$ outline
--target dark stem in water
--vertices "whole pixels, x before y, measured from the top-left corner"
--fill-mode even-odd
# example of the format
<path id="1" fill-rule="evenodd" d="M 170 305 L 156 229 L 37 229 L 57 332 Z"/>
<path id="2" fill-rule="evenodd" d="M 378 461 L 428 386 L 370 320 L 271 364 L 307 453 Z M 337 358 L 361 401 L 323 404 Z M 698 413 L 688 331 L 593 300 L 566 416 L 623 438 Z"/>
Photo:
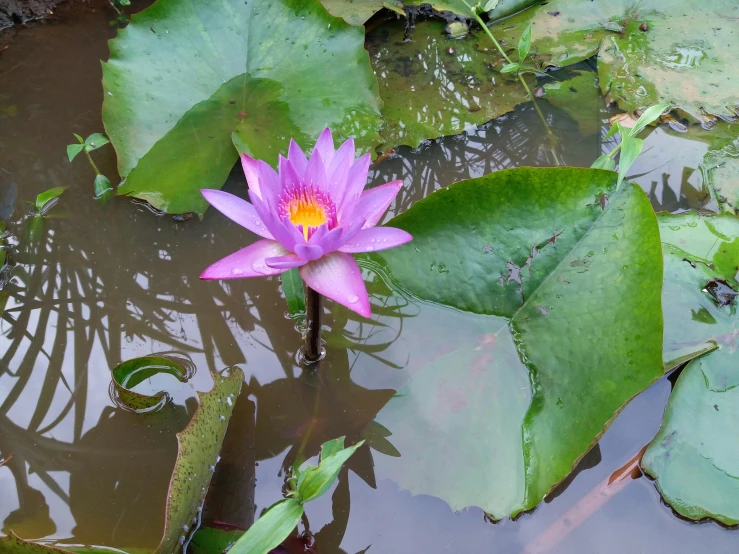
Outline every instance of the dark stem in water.
<path id="1" fill-rule="evenodd" d="M 321 332 L 322 303 L 320 294 L 306 285 L 305 292 L 306 319 L 305 344 L 303 353 L 305 362 L 311 364 L 320 360 L 322 355 Z"/>

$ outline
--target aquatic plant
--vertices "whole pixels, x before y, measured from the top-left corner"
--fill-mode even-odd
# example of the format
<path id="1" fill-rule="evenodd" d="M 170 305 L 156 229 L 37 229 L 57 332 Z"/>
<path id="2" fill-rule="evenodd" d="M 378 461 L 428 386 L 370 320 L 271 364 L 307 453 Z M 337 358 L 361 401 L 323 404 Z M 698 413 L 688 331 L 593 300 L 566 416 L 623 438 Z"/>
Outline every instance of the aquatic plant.
<path id="1" fill-rule="evenodd" d="M 94 133 L 84 139 L 79 135 L 75 133 L 74 135 L 77 139 L 79 144 L 71 144 L 67 145 L 67 153 L 70 163 L 81 152 L 83 152 L 96 175 L 94 183 L 94 187 L 95 197 L 99 199 L 106 197 L 112 192 L 112 187 L 110 181 L 105 175 L 101 174 L 91 157 L 90 152 L 102 147 L 110 142 L 107 136 L 101 133 Z"/>
<path id="2" fill-rule="evenodd" d="M 367 180 L 370 158 L 368 154 L 356 159 L 353 139 L 349 139 L 335 150 L 331 130 L 327 127 L 321 134 L 309 160 L 295 141 L 291 139 L 287 159 L 279 155 L 278 172 L 265 162 L 242 153 L 241 161 L 249 186 L 250 203 L 229 193 L 211 189 L 201 191 L 206 200 L 227 217 L 263 238 L 215 263 L 202 272 L 201 278 L 216 280 L 277 275 L 293 268 L 300 268 L 300 274 L 306 285 L 306 303 L 308 307 L 307 333 L 314 347 L 319 344 L 320 325 L 311 314 L 320 317 L 320 295 L 324 295 L 366 318 L 371 315 L 368 294 L 358 266 L 351 254 L 384 250 L 410 242 L 412 236 L 405 231 L 390 227 L 375 227 L 403 185 L 401 180 L 393 181 L 363 192 Z M 319 352 L 308 346 L 307 359 L 315 359 Z"/>

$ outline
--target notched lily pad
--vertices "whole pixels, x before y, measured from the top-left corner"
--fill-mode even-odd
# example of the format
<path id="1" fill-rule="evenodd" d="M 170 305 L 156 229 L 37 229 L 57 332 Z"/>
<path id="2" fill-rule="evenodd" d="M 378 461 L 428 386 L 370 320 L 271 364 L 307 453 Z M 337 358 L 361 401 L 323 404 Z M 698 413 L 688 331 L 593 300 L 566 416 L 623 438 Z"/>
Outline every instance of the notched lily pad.
<path id="1" fill-rule="evenodd" d="M 336 137 L 354 136 L 360 149 L 367 150 L 378 141 L 380 99 L 364 45 L 364 31 L 328 14 L 318 0 L 158 0 L 154 5 L 132 16 L 130 24 L 110 43 L 110 60 L 103 63 L 103 118 L 107 134 L 118 153 L 118 170 L 124 181 L 116 192 L 147 200 L 154 208 L 172 213 L 204 213 L 207 205 L 199 189 L 221 187 L 237 159 L 237 148 L 276 164 L 278 152 L 284 153 L 291 137 L 308 146 L 326 125 L 331 126 Z"/>
<path id="2" fill-rule="evenodd" d="M 662 375 L 661 255 L 658 225 L 649 201 L 639 187 L 627 185 L 615 194 L 615 173 L 600 170 L 565 168 L 504 170 L 447 187 L 428 196 L 391 222 L 414 235 L 412 244 L 372 256 L 400 287 L 420 298 L 468 312 L 485 334 L 475 345 L 458 350 L 422 368 L 408 368 L 415 375 L 378 415 L 377 421 L 393 432 L 393 444 L 401 457 L 377 456 L 377 472 L 417 494 L 431 494 L 446 500 L 454 510 L 477 505 L 497 519 L 531 509 L 564 478 L 601 435 L 624 404 Z M 598 202 L 605 194 L 610 196 L 608 205 Z"/>

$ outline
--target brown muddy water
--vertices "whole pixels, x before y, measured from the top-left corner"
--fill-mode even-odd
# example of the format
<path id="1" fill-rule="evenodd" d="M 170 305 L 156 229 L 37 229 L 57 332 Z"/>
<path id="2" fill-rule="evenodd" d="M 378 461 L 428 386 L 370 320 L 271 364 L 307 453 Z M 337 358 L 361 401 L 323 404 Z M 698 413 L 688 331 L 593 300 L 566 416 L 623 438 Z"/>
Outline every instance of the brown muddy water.
<path id="1" fill-rule="evenodd" d="M 247 385 L 238 403 L 205 517 L 244 527 L 278 498 L 293 452 L 309 431 L 311 446 L 344 434 L 353 441 L 388 399 L 435 352 L 480 331 L 457 313 L 380 291 L 373 296 L 373 320 L 360 320 L 333 305 L 326 323 L 327 358 L 319 376 L 305 375 L 295 361 L 300 339 L 285 311 L 279 278 L 204 283 L 197 278 L 204 267 L 255 238 L 211 209 L 203 221 L 176 222 L 120 197 L 103 208 L 93 199 L 93 173 L 82 157 L 69 164 L 65 148 L 75 132 L 84 136 L 103 130 L 100 58 L 105 60 L 114 15 L 105 2 L 79 3 L 57 20 L 17 28 L 0 35 L 0 196 L 16 194 L 7 238 L 15 268 L 3 275 L 11 298 L 0 320 L 0 457 L 14 455 L 0 471 L 0 526 L 24 537 L 113 546 L 156 547 L 163 529 L 165 496 L 176 451 L 174 433 L 184 427 L 194 411 L 196 391 L 210 390 L 212 372 L 237 363 L 245 370 Z M 332 493 L 309 505 L 306 516 L 319 553 L 377 553 L 497 553 L 550 552 L 576 554 L 737 552 L 736 534 L 713 523 L 691 524 L 675 517 L 647 478 L 635 479 L 580 523 L 574 508 L 655 435 L 672 385 L 666 377 L 632 401 L 571 477 L 531 514 L 493 524 L 476 508 L 453 513 L 444 501 L 430 496 L 413 496 L 391 480 L 374 477 L 373 459 L 384 454 L 360 450 Z M 539 119 L 529 104 L 483 127 L 410 150 L 377 165 L 370 174 L 374 184 L 402 178 L 406 186 L 387 216 L 401 212 L 434 190 L 463 179 L 510 167 L 552 164 Z M 698 165 L 707 147 L 660 127 L 646 138 L 645 152 L 631 170 L 659 211 L 711 206 L 701 193 Z M 166 424 L 156 425 L 116 407 L 109 396 L 110 369 L 123 359 L 173 350 L 191 357 L 198 371 L 187 386 L 160 378 L 149 387 L 172 389 L 176 409 Z M 582 136 L 568 114 L 541 101 L 541 107 L 560 141 L 559 155 L 566 165 L 587 167 L 601 153 L 615 146 L 596 135 Z M 53 186 L 70 186 L 46 220 L 38 248 L 26 248 L 27 201 Z M 117 182 L 114 151 L 108 146 L 93 153 L 101 171 Z M 244 195 L 246 185 L 241 171 L 234 171 L 224 189 Z M 554 524 L 558 543 L 546 538 L 547 550 L 534 546 Z M 604 109 L 591 116 L 601 123 L 612 114 Z"/>

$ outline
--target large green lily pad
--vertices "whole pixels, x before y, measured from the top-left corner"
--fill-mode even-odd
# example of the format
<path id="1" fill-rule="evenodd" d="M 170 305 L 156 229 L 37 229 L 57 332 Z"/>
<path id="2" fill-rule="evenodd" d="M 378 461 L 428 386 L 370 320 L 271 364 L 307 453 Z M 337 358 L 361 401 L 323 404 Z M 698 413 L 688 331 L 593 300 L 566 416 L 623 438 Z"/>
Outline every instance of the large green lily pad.
<path id="1" fill-rule="evenodd" d="M 663 102 L 671 103 L 698 121 L 712 120 L 705 113 L 730 117 L 735 115 L 739 105 L 739 79 L 734 71 L 729 70 L 735 65 L 734 51 L 726 45 L 734 44 L 739 33 L 739 5 L 733 0 L 719 0 L 697 3 L 692 0 L 653 0 L 636 4 L 630 0 L 551 0 L 544 5 L 534 7 L 493 26 L 491 31 L 508 44 L 515 45 L 526 26 L 532 24 L 533 34 L 532 51 L 538 66 L 567 66 L 597 54 L 601 90 L 611 99 L 617 101 L 621 108 L 630 111 Z"/>
<path id="2" fill-rule="evenodd" d="M 498 519 L 532 508 L 562 479 L 597 440 L 623 405 L 662 375 L 662 326 L 661 303 L 662 262 L 657 221 L 646 197 L 638 187 L 628 185 L 614 195 L 615 175 L 609 172 L 575 168 L 523 169 L 503 171 L 453 185 L 431 195 L 391 222 L 414 235 L 413 243 L 376 256 L 398 285 L 420 298 L 469 312 L 493 315 L 480 323 L 484 336 L 477 346 L 460 349 L 423 368 L 409 368 L 415 375 L 378 415 L 377 421 L 389 429 L 400 458 L 376 457 L 377 474 L 392 478 L 414 493 L 433 494 L 447 501 L 455 509 L 476 504 Z"/>
<path id="3" fill-rule="evenodd" d="M 383 113 L 385 118 L 382 134 L 386 144 L 393 147 L 402 144 L 417 147 L 423 140 L 456 134 L 511 111 L 517 105 L 528 100 L 526 93 L 518 80 L 498 74 L 494 69 L 489 55 L 477 49 L 478 40 L 473 37 L 452 41 L 444 33 L 444 22 L 430 20 L 418 22 L 411 34 L 411 41 L 404 41 L 405 24 L 402 20 L 382 26 L 368 34 L 368 47 L 384 104 Z"/>
<path id="4" fill-rule="evenodd" d="M 646 451 L 642 460 L 643 469 L 656 480 L 656 484 L 665 501 L 681 516 L 696 520 L 711 518 L 728 525 L 739 525 L 739 441 L 736 436 L 739 425 L 739 387 L 714 388 L 710 376 L 720 373 L 728 376 L 733 383 L 739 382 L 739 350 L 732 351 L 720 351 L 692 361 L 681 373 L 670 397 L 661 429 Z"/>
<path id="5" fill-rule="evenodd" d="M 544 98 L 551 104 L 566 111 L 576 122 L 580 131 L 583 136 L 590 136 L 599 132 L 602 127 L 601 109 L 604 105 L 602 96 L 599 89 L 596 74 L 589 71 L 576 71 L 571 79 L 564 81 L 555 81 L 544 84 L 545 94 Z"/>
<path id="6" fill-rule="evenodd" d="M 202 215 L 208 205 L 199 193 L 200 188 L 220 188 L 237 159 L 237 148 L 274 164 L 278 154 L 286 151 L 290 136 L 308 147 L 326 125 L 333 127 L 337 138 L 354 136 L 359 147 L 366 150 L 376 143 L 380 119 L 377 87 L 364 46 L 364 31 L 330 15 L 317 0 L 158 0 L 153 6 L 133 16 L 129 25 L 110 43 L 111 59 L 103 64 L 104 105 L 103 115 L 106 131 L 117 152 L 119 172 L 124 179 L 117 193 L 138 197 L 158 208 L 172 213 L 195 212 Z"/>
<path id="7" fill-rule="evenodd" d="M 739 219 L 732 215 L 705 216 L 689 213 L 681 215 L 660 214 L 658 218 L 663 245 L 665 274 L 663 292 L 663 306 L 665 323 L 664 360 L 666 369 L 670 369 L 700 354 L 718 348 L 736 348 L 739 343 L 739 319 L 735 305 L 722 305 L 722 292 L 730 295 L 729 289 L 739 290 Z"/>

